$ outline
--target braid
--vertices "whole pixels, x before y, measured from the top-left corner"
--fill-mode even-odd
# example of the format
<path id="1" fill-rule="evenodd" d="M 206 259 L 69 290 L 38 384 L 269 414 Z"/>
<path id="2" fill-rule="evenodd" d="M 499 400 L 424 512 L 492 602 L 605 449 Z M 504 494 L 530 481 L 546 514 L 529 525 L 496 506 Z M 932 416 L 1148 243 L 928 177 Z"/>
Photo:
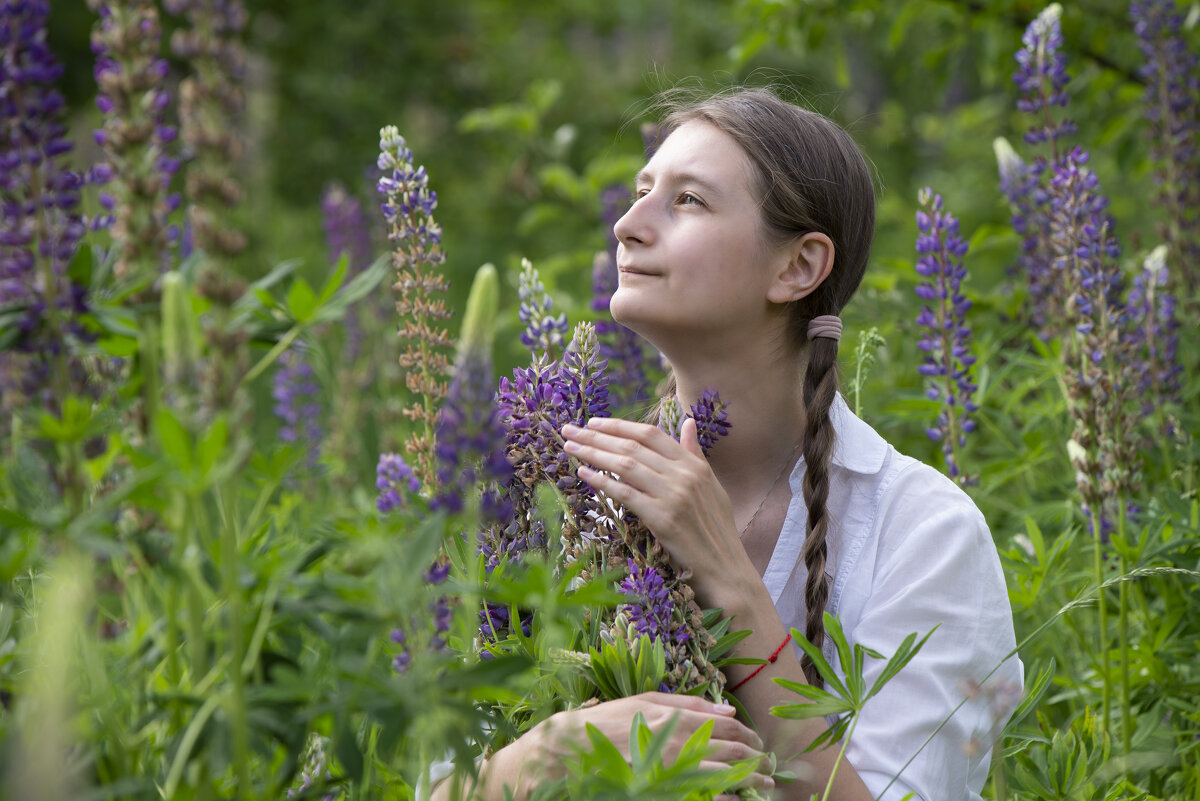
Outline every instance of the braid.
<path id="1" fill-rule="evenodd" d="M 802 554 L 808 573 L 805 587 L 806 617 L 806 638 L 817 648 L 821 647 L 824 637 L 823 617 L 829 594 L 825 573 L 827 549 L 828 516 L 826 506 L 829 490 L 829 470 L 835 432 L 828 416 L 838 388 L 837 363 L 837 340 L 819 336 L 811 341 L 804 383 L 806 422 L 803 450 L 806 467 L 802 490 L 808 513 L 805 539 Z M 801 663 L 808 683 L 820 687 L 823 683 L 811 660 L 806 655 Z"/>

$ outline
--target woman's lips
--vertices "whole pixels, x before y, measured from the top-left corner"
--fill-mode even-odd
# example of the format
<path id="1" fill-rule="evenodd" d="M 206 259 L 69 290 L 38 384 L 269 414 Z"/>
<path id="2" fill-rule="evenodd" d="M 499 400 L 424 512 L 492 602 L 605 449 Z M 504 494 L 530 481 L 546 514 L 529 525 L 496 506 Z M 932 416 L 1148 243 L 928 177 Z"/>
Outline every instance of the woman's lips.
<path id="1" fill-rule="evenodd" d="M 629 275 L 657 276 L 661 274 L 630 265 L 618 265 L 618 269 L 619 273 Z"/>

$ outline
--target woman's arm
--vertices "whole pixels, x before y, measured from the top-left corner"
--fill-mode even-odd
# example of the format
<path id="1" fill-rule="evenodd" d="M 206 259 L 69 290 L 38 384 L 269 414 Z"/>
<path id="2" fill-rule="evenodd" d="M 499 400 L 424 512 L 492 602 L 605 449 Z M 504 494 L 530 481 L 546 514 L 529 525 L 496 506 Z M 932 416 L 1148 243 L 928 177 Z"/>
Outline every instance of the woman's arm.
<path id="1" fill-rule="evenodd" d="M 733 519 L 730 501 L 701 452 L 693 419 L 684 420 L 679 443 L 654 426 L 613 418 L 596 418 L 585 428 L 565 426 L 566 450 L 591 467 L 580 467 L 579 476 L 616 502 L 634 511 L 667 550 L 677 567 L 692 570 L 691 585 L 702 605 L 721 608 L 733 619 L 732 628 L 752 631 L 738 646 L 736 656 L 766 659 L 788 636 L 765 586 L 742 546 Z M 802 752 L 825 728 L 821 720 L 797 721 L 772 717 L 768 710 L 780 700 L 776 676 L 803 683 L 806 679 L 793 649 L 785 647 L 777 659 L 735 693 L 770 748 L 799 779 L 785 789 L 785 797 L 807 800 L 813 792 L 821 796 L 830 780 L 837 753 L 833 748 L 806 755 Z M 842 801 L 869 801 L 873 798 L 850 764 L 838 766 L 831 796 Z M 748 676 L 757 666 L 732 665 L 726 673 L 732 686 Z"/>

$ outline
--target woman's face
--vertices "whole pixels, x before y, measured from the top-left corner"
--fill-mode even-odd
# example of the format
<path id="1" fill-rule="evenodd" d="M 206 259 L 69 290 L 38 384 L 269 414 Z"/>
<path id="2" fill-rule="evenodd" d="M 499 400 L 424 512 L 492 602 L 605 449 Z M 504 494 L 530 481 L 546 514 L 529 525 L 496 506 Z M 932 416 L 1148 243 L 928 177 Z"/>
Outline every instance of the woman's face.
<path id="1" fill-rule="evenodd" d="M 753 165 L 734 139 L 708 123 L 693 120 L 674 130 L 636 179 L 636 199 L 630 210 L 615 224 L 619 283 L 609 305 L 614 318 L 661 347 L 674 340 L 717 331 L 732 335 L 738 327 L 759 323 L 770 307 L 765 294 L 783 249 L 767 245 L 753 184 Z"/>

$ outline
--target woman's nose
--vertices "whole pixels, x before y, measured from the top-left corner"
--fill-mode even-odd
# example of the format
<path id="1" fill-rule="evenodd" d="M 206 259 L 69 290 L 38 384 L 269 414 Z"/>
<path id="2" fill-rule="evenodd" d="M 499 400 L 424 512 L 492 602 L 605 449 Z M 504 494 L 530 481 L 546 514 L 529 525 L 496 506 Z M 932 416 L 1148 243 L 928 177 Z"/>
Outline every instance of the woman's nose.
<path id="1" fill-rule="evenodd" d="M 648 244 L 652 237 L 652 227 L 649 221 L 647 195 L 640 198 L 635 198 L 633 203 L 623 216 L 614 224 L 613 231 L 617 239 L 621 244 L 628 245 L 632 243 Z"/>

